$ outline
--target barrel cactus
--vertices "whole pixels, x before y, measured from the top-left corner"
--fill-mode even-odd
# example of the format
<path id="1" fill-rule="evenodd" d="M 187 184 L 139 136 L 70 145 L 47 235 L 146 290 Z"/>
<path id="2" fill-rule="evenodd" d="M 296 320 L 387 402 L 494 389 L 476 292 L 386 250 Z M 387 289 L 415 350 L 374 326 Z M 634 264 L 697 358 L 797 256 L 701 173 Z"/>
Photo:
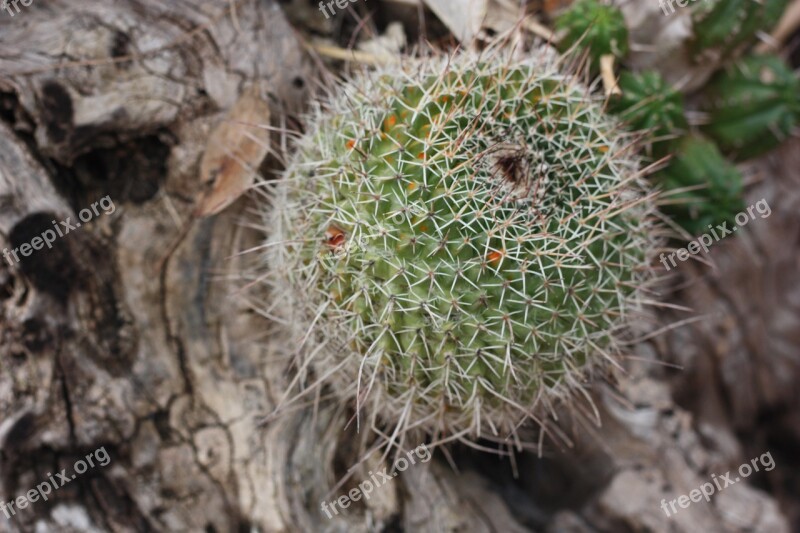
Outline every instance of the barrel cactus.
<path id="1" fill-rule="evenodd" d="M 550 48 L 537 48 L 520 58 L 506 50 L 413 60 L 356 75 L 314 106 L 283 179 L 265 185 L 272 196 L 264 215 L 270 234 L 265 246 L 273 315 L 294 332 L 289 350 L 299 368 L 312 370 L 305 383 L 322 384 L 373 424 L 389 424 L 392 437 L 417 429 L 444 439 L 505 438 L 522 423 L 585 385 L 585 378 L 619 355 L 619 341 L 629 321 L 641 310 L 656 245 L 652 195 L 645 190 L 636 159 L 628 153 L 631 142 L 574 75 L 564 72 Z"/>
<path id="2" fill-rule="evenodd" d="M 769 55 L 751 55 L 730 66 L 713 79 L 706 91 L 704 108 L 709 114 L 709 122 L 702 130 L 716 141 L 723 152 L 742 160 L 760 155 L 776 147 L 788 137 L 800 119 L 800 81 L 780 57 Z"/>

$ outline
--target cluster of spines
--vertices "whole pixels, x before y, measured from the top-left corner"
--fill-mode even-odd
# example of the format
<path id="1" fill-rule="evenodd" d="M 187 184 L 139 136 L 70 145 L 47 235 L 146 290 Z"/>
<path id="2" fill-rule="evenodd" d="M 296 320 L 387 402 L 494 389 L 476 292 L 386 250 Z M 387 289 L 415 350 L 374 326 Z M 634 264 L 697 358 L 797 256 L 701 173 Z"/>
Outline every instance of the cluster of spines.
<path id="1" fill-rule="evenodd" d="M 455 56 L 448 65 L 434 61 L 414 62 L 398 73 L 386 71 L 356 79 L 311 121 L 313 125 L 282 186 L 274 244 L 287 243 L 282 252 L 269 254 L 279 275 L 274 288 L 288 294 L 298 315 L 289 320 L 315 331 L 303 331 L 318 374 L 327 376 L 339 394 L 361 406 L 371 397 L 381 417 L 404 429 L 417 427 L 448 435 L 480 434 L 482 424 L 494 433 L 513 430 L 537 402 L 551 402 L 575 388 L 585 375 L 618 352 L 614 342 L 648 278 L 649 255 L 653 242 L 649 218 L 650 200 L 641 197 L 636 161 L 623 154 L 626 145 L 598 105 L 576 81 L 560 72 L 550 55 L 515 63 L 499 51 L 500 57 Z"/>

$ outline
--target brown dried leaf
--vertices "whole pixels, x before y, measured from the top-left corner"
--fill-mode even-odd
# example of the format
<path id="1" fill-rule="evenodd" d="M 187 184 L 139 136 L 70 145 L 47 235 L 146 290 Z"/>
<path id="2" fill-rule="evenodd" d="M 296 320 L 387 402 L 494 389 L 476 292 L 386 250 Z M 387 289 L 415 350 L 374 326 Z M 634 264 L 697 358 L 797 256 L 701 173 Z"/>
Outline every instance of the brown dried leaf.
<path id="1" fill-rule="evenodd" d="M 244 92 L 223 121 L 216 128 L 209 137 L 201 165 L 200 176 L 205 191 L 195 211 L 195 215 L 201 217 L 217 214 L 236 200 L 252 185 L 258 168 L 268 152 L 270 139 L 269 132 L 264 126 L 269 124 L 270 112 L 267 103 L 261 99 L 259 91 L 254 87 Z"/>

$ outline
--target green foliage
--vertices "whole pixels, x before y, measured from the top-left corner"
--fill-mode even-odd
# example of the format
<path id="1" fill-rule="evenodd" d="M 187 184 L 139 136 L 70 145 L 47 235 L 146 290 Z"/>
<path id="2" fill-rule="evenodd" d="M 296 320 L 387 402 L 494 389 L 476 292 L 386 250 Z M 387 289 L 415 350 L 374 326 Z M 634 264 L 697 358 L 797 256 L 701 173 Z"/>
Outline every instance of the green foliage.
<path id="1" fill-rule="evenodd" d="M 710 122 L 702 130 L 717 142 L 722 151 L 740 160 L 758 156 L 776 147 L 789 135 L 800 119 L 800 82 L 790 68 L 778 56 L 762 55 L 752 55 L 738 62 L 716 76 L 707 89 L 705 109 L 710 114 Z"/>
<path id="2" fill-rule="evenodd" d="M 577 44 L 579 50 L 587 51 L 595 69 L 599 68 L 599 58 L 603 55 L 612 54 L 620 60 L 628 54 L 628 30 L 621 10 L 615 6 L 603 4 L 596 0 L 577 0 L 563 13 L 558 17 L 555 24 L 557 29 L 566 32 L 559 42 L 559 49 L 563 52 Z"/>
<path id="3" fill-rule="evenodd" d="M 664 210 L 677 223 L 692 234 L 702 233 L 708 225 L 732 219 L 742 208 L 742 176 L 736 167 L 725 159 L 713 141 L 696 135 L 687 135 L 688 124 L 684 114 L 682 95 L 666 84 L 657 72 L 631 73 L 623 70 L 619 80 L 622 95 L 612 97 L 609 103 L 609 110 L 618 114 L 631 130 L 650 132 L 645 141 L 655 159 L 669 155 L 673 156 L 666 168 L 653 177 L 664 190 Z"/>
<path id="4" fill-rule="evenodd" d="M 693 39 L 690 44 L 690 51 L 697 59 L 710 52 L 725 57 L 733 55 L 740 49 L 754 42 L 757 31 L 768 32 L 779 20 L 790 0 L 702 0 L 694 3 L 692 16 L 693 28 Z"/>
<path id="5" fill-rule="evenodd" d="M 684 115 L 684 104 L 682 95 L 664 82 L 659 73 L 652 71 L 637 73 L 622 71 L 618 84 L 623 94 L 612 96 L 609 102 L 609 110 L 618 115 L 633 131 L 649 133 L 649 144 L 655 157 L 664 156 L 672 139 L 688 131 L 688 124 Z"/>
<path id="6" fill-rule="evenodd" d="M 742 176 L 738 169 L 721 154 L 713 142 L 698 135 L 689 135 L 676 142 L 672 148 L 674 156 L 667 167 L 656 175 L 656 179 L 665 190 L 665 204 L 662 209 L 691 234 L 697 235 L 706 231 L 708 224 L 716 224 L 732 220 L 734 216 L 744 208 L 742 197 Z"/>
<path id="7" fill-rule="evenodd" d="M 545 48 L 529 52 L 523 62 L 512 61 L 510 52 L 493 50 L 479 57 L 466 53 L 444 60 L 419 60 L 353 78 L 312 115 L 294 160 L 274 190 L 268 225 L 273 231 L 267 248 L 276 307 L 305 343 L 300 352 L 311 358 L 311 367 L 341 398 L 404 431 L 417 428 L 453 438 L 510 434 L 542 403 L 549 405 L 580 387 L 586 375 L 617 354 L 619 333 L 641 305 L 640 292 L 650 278 L 654 242 L 652 202 L 642 189 L 636 160 L 625 154 L 630 144 L 602 109 Z"/>

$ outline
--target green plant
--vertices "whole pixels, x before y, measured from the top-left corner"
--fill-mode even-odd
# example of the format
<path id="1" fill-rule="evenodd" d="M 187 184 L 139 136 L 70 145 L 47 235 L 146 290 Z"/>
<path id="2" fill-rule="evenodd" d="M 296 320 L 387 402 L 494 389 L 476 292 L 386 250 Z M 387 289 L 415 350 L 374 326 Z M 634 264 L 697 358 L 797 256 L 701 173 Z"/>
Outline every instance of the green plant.
<path id="1" fill-rule="evenodd" d="M 558 44 L 560 50 L 564 52 L 577 45 L 578 49 L 584 50 L 588 53 L 594 68 L 598 69 L 600 56 L 611 54 L 620 59 L 626 56 L 628 52 L 628 30 L 622 12 L 618 7 L 601 3 L 597 0 L 577 0 L 558 17 L 555 22 L 555 27 L 564 33 Z"/>
<path id="2" fill-rule="evenodd" d="M 609 109 L 618 115 L 632 131 L 645 134 L 644 143 L 653 157 L 659 159 L 669 155 L 673 157 L 664 169 L 654 175 L 654 179 L 663 189 L 664 211 L 671 216 L 676 223 L 692 234 L 705 229 L 707 224 L 730 220 L 741 208 L 742 177 L 739 171 L 721 155 L 714 142 L 693 134 L 687 135 L 689 127 L 684 115 L 682 95 L 666 84 L 657 72 L 632 73 L 624 70 L 620 75 L 619 84 L 622 95 L 612 95 L 609 101 Z"/>
<path id="3" fill-rule="evenodd" d="M 709 122 L 702 131 L 715 140 L 722 151 L 738 160 L 743 160 L 760 155 L 776 147 L 790 134 L 800 118 L 800 81 L 780 57 L 768 55 L 751 55 L 739 61 L 718 74 L 708 86 L 705 101 L 705 109 L 709 114 Z"/>
<path id="4" fill-rule="evenodd" d="M 315 109 L 283 178 L 274 186 L 266 220 L 272 234 L 266 246 L 275 309 L 293 331 L 302 370 L 309 368 L 342 400 L 382 422 L 394 424 L 399 434 L 415 428 L 450 438 L 506 437 L 539 406 L 551 406 L 581 387 L 586 376 L 618 355 L 618 339 L 642 304 L 641 293 L 650 278 L 654 244 L 653 197 L 644 190 L 636 159 L 626 153 L 631 143 L 573 75 L 561 72 L 559 61 L 544 47 L 513 61 L 511 51 L 493 50 L 480 56 L 464 53 L 449 58 L 415 60 L 352 78 Z"/>
<path id="5" fill-rule="evenodd" d="M 656 158 L 665 156 L 672 139 L 688 131 L 688 124 L 684 114 L 684 105 L 682 95 L 664 82 L 663 78 L 656 71 L 647 71 L 639 73 L 624 71 L 619 76 L 618 84 L 622 93 L 618 95 L 612 95 L 609 101 L 609 110 L 619 116 L 632 131 L 645 132 L 649 135 L 647 143 Z"/>
<path id="6" fill-rule="evenodd" d="M 732 220 L 737 213 L 744 209 L 742 197 L 742 176 L 738 169 L 720 153 L 714 142 L 693 133 L 672 144 L 673 158 L 665 169 L 656 174 L 655 178 L 665 190 L 663 210 L 685 229 L 694 235 L 703 233 L 709 224 L 716 224 Z"/>
<path id="7" fill-rule="evenodd" d="M 709 52 L 722 57 L 729 57 L 753 42 L 758 31 L 767 32 L 777 23 L 790 0 L 705 0 L 694 4 L 692 14 L 693 38 L 689 46 L 691 54 L 698 59 Z"/>

